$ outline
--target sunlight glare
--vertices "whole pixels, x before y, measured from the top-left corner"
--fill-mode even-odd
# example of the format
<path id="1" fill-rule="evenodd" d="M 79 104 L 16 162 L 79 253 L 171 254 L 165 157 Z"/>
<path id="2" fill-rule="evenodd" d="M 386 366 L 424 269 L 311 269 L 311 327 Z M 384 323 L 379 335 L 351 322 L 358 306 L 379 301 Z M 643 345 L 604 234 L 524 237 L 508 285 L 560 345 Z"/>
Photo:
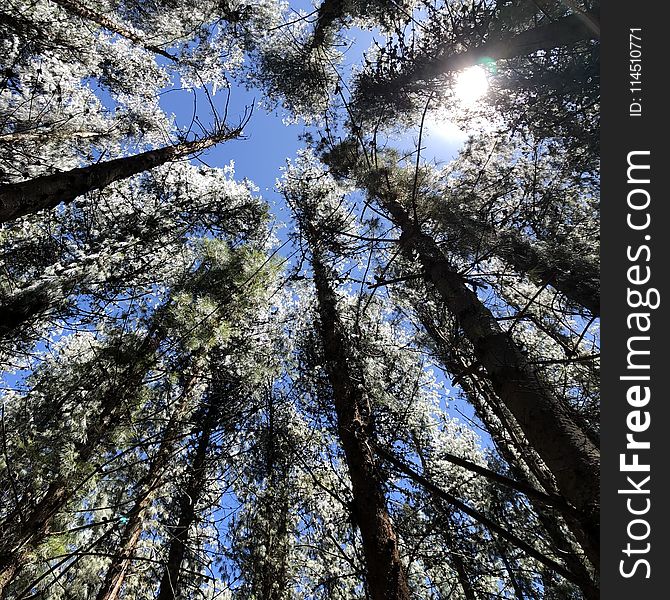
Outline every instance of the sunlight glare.
<path id="1" fill-rule="evenodd" d="M 489 84 L 485 69 L 479 66 L 474 66 L 463 71 L 457 76 L 454 91 L 456 96 L 464 105 L 471 106 L 487 92 Z"/>

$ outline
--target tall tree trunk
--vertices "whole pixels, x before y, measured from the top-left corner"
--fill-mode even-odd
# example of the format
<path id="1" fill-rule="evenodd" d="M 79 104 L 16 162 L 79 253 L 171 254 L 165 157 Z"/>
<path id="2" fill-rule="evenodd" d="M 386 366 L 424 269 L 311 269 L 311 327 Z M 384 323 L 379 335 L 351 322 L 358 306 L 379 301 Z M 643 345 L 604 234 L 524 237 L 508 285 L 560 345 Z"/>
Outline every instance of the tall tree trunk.
<path id="1" fill-rule="evenodd" d="M 160 583 L 157 600 L 174 600 L 180 592 L 182 581 L 180 574 L 187 548 L 189 531 L 196 519 L 196 504 L 204 490 L 204 484 L 207 473 L 206 466 L 207 454 L 210 444 L 214 421 L 211 409 L 205 418 L 190 468 L 189 480 L 178 501 L 178 512 L 179 516 L 177 524 L 171 529 L 168 556 Z"/>
<path id="2" fill-rule="evenodd" d="M 119 545 L 109 566 L 103 583 L 96 596 L 96 600 L 116 600 L 128 575 L 143 528 L 147 511 L 164 481 L 165 473 L 168 468 L 173 454 L 178 444 L 178 433 L 182 422 L 190 407 L 191 393 L 199 377 L 199 372 L 196 358 L 194 367 L 195 371 L 186 382 L 166 427 L 159 447 L 151 462 L 147 472 L 138 485 L 139 493 L 132 508 L 128 514 L 128 520 Z"/>
<path id="3" fill-rule="evenodd" d="M 344 451 L 352 486 L 354 520 L 360 528 L 366 565 L 367 583 L 372 600 L 409 600 L 410 596 L 406 573 L 400 559 L 396 535 L 388 513 L 380 475 L 372 448 L 373 434 L 370 418 L 370 406 L 351 377 L 350 366 L 347 356 L 347 347 L 337 309 L 336 295 L 331 285 L 327 269 L 322 261 L 316 240 L 312 237 L 312 264 L 317 295 L 319 316 L 319 329 L 326 363 L 325 367 L 332 390 L 339 437 Z"/>
<path id="4" fill-rule="evenodd" d="M 476 358 L 486 372 L 497 395 L 514 417 L 527 439 L 543 460 L 555 478 L 560 492 L 582 515 L 581 524 L 589 540 L 589 559 L 598 565 L 599 545 L 599 450 L 574 420 L 570 410 L 543 385 L 513 340 L 503 331 L 492 313 L 467 286 L 463 279 L 430 236 L 422 232 L 393 194 L 389 193 L 380 198 L 381 203 L 401 230 L 400 245 L 404 253 L 411 258 L 418 257 L 426 279 L 432 283 L 472 346 Z"/>
<path id="5" fill-rule="evenodd" d="M 104 188 L 114 182 L 125 179 L 164 164 L 202 151 L 222 141 L 233 139 L 239 135 L 239 129 L 230 131 L 224 130 L 208 137 L 148 151 L 132 156 L 115 159 L 60 173 L 38 177 L 27 181 L 0 186 L 0 222 L 7 222 L 28 214 L 55 207 L 62 202 L 69 203 L 77 197 L 91 191 Z"/>
<path id="6" fill-rule="evenodd" d="M 177 61 L 176 57 L 158 46 L 147 43 L 142 37 L 118 23 L 118 22 L 81 4 L 75 0 L 51 0 L 55 3 L 68 12 L 81 18 L 95 23 L 107 30 L 127 39 L 151 52 L 158 54 L 173 61 Z"/>
<path id="7" fill-rule="evenodd" d="M 551 495 L 558 493 L 552 478 L 540 458 L 528 445 L 514 418 L 504 407 L 485 381 L 468 372 L 455 350 L 448 348 L 446 340 L 437 326 L 421 308 L 417 307 L 417 313 L 423 325 L 434 344 L 433 351 L 452 380 L 457 380 L 468 401 L 492 438 L 499 453 L 509 466 L 517 480 Z M 600 594 L 597 582 L 584 564 L 580 551 L 561 529 L 561 518 L 555 513 L 560 512 L 563 520 L 585 552 L 590 542 L 574 515 L 548 506 L 531 495 L 528 499 L 541 523 L 567 567 L 575 577 L 575 581 L 587 600 L 598 600 Z M 594 567 L 596 572 L 600 569 L 597 563 Z"/>
<path id="8" fill-rule="evenodd" d="M 16 507 L 0 525 L 0 597 L 23 563 L 29 552 L 43 542 L 49 531 L 54 518 L 68 503 L 81 484 L 80 477 L 58 475 L 49 485 L 41 499 L 31 508 L 25 512 L 21 507 Z M 75 471 L 85 477 L 86 470 L 90 467 L 90 460 L 100 445 L 119 425 L 119 411 L 123 406 L 123 401 L 138 389 L 151 361 L 151 357 L 157 346 L 156 340 L 150 335 L 143 342 L 139 351 L 142 358 L 138 358 L 126 369 L 118 374 L 120 383 L 107 391 L 97 418 L 87 428 L 85 441 L 78 450 Z"/>

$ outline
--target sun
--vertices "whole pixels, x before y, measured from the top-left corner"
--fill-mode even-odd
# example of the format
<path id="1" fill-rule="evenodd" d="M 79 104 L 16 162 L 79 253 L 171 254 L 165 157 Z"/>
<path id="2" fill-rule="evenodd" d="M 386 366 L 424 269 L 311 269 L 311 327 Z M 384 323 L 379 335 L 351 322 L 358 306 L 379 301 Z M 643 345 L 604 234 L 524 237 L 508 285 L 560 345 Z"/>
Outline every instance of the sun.
<path id="1" fill-rule="evenodd" d="M 486 71 L 481 66 L 474 66 L 459 73 L 456 79 L 454 90 L 456 96 L 465 106 L 471 106 L 480 98 L 486 94 L 489 84 Z"/>

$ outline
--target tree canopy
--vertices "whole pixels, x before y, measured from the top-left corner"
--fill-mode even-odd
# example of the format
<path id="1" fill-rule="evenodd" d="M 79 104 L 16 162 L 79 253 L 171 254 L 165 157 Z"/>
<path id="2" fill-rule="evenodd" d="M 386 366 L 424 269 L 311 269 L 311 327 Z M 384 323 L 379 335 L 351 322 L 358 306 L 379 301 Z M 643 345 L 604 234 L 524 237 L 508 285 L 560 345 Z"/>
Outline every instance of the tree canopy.
<path id="1" fill-rule="evenodd" d="M 273 600 L 597 599 L 599 564 L 599 5 L 588 0 L 430 0 L 282 2 L 276 0 L 7 0 L 0 9 L 0 349 L 4 367 L 0 421 L 0 600 L 182 600 L 187 598 Z M 246 136 L 261 112 L 300 129 L 300 148 L 275 174 L 275 189 L 266 191 L 210 156 L 220 146 L 263 154 L 273 140 Z M 432 159 L 427 138 L 445 121 L 461 135 Z M 175 116 L 166 106 L 166 94 L 177 94 L 188 110 Z M 240 108 L 234 98 L 251 90 L 259 102 Z"/>

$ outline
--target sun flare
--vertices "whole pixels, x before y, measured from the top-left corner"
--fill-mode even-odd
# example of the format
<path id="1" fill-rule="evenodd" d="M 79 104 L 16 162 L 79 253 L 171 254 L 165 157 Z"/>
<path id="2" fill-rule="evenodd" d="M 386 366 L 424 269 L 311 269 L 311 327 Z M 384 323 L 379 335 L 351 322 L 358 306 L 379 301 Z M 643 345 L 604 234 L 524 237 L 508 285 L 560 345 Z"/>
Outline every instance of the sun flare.
<path id="1" fill-rule="evenodd" d="M 487 92 L 489 85 L 486 72 L 481 66 L 474 66 L 463 71 L 457 76 L 454 91 L 457 98 L 465 105 L 472 105 Z"/>

